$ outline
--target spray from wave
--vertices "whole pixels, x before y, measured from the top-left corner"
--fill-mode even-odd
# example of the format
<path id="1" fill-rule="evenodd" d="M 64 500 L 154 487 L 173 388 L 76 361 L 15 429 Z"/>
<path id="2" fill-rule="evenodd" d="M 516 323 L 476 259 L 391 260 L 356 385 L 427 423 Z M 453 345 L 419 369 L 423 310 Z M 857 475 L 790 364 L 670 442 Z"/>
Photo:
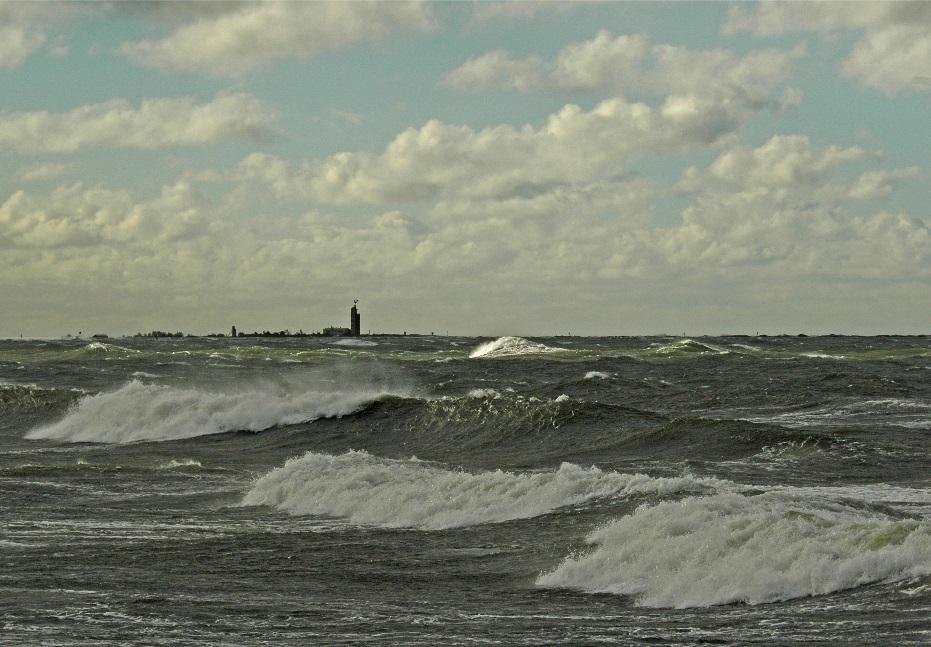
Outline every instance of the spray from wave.
<path id="1" fill-rule="evenodd" d="M 691 339 L 686 338 L 665 344 L 653 344 L 651 349 L 654 354 L 671 356 L 697 354 L 717 354 L 721 355 L 728 354 L 732 351 L 709 342 L 701 342 Z"/>
<path id="2" fill-rule="evenodd" d="M 353 413 L 379 398 L 396 393 L 384 387 L 353 386 L 347 389 L 302 388 L 300 384 L 285 385 L 256 385 L 246 389 L 223 391 L 164 386 L 132 380 L 117 390 L 84 397 L 58 422 L 34 429 L 25 435 L 30 439 L 57 439 L 73 442 L 125 443 L 129 442 L 173 440 L 231 431 L 260 431 L 276 426 L 301 423 L 321 418 L 336 417 Z"/>
<path id="3" fill-rule="evenodd" d="M 549 347 L 543 344 L 531 341 L 521 337 L 509 336 L 504 336 L 479 346 L 470 353 L 469 358 L 488 358 L 505 357 L 554 352 L 558 352 L 560 349 Z"/>
<path id="4" fill-rule="evenodd" d="M 854 508 L 844 504 L 795 499 L 774 492 L 752 497 L 728 493 L 639 508 L 636 512 L 590 534 L 586 541 L 597 548 L 588 554 L 567 557 L 556 569 L 537 578 L 538 586 L 635 596 L 636 603 L 641 606 L 687 608 L 739 602 L 758 604 L 834 592 L 875 582 L 899 580 L 931 574 L 931 527 L 927 523 Z"/>
<path id="5" fill-rule="evenodd" d="M 500 471 L 474 473 L 442 469 L 416 460 L 395 460 L 376 457 L 362 451 L 351 451 L 337 456 L 311 452 L 300 458 L 292 459 L 259 479 L 243 499 L 243 505 L 270 505 L 295 515 L 326 515 L 345 518 L 354 523 L 384 527 L 406 527 L 433 530 L 534 517 L 557 509 L 607 497 L 642 494 L 666 494 L 701 491 L 726 485 L 726 481 L 688 477 L 653 478 L 646 475 L 605 472 L 595 467 L 585 468 L 565 462 L 557 470 L 527 473 Z"/>

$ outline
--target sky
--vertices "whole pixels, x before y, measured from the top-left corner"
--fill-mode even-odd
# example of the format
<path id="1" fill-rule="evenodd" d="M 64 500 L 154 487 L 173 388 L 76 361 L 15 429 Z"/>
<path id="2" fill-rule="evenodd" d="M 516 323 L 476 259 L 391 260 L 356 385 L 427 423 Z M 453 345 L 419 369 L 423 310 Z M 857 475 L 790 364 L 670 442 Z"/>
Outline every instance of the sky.
<path id="1" fill-rule="evenodd" d="M 535 335 L 931 333 L 931 3 L 369 2 L 138 2 L 0 3 L 0 337 L 149 331 L 314 330 L 347 323 L 352 299 L 359 299 L 363 331 L 482 335 Z"/>

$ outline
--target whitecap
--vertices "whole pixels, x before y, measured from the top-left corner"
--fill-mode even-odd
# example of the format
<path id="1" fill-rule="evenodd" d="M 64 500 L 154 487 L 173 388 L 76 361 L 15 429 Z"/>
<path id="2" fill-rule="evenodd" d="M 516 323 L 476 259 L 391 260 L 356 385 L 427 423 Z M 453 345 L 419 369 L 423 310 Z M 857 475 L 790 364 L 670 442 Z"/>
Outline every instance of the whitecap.
<path id="1" fill-rule="evenodd" d="M 378 346 L 377 342 L 355 338 L 345 338 L 330 342 L 333 345 L 355 347 L 371 347 Z"/>
<path id="2" fill-rule="evenodd" d="M 542 515 L 562 507 L 576 505 L 607 497 L 704 491 L 710 488 L 729 486 L 729 482 L 695 477 L 655 478 L 642 474 L 627 474 L 564 463 L 556 470 L 520 473 L 499 470 L 475 473 L 445 469 L 418 461 L 379 458 L 362 451 L 351 451 L 340 456 L 311 452 L 293 459 L 257 480 L 242 501 L 242 505 L 270 505 L 294 515 L 325 515 L 343 518 L 357 524 L 385 527 L 406 527 L 432 530 L 506 521 Z"/>
<path id="3" fill-rule="evenodd" d="M 230 431 L 259 431 L 276 426 L 301 423 L 321 418 L 348 415 L 386 395 L 401 395 L 384 388 L 351 387 L 345 390 L 326 391 L 293 387 L 293 392 L 269 385 L 257 385 L 241 390 L 217 391 L 191 387 L 185 388 L 148 384 L 133 380 L 117 390 L 83 397 L 60 421 L 31 430 L 25 437 L 30 439 L 51 438 L 74 442 L 123 443 L 148 440 L 172 440 Z"/>
<path id="4" fill-rule="evenodd" d="M 829 593 L 874 582 L 902 580 L 931 574 L 931 526 L 925 521 L 898 518 L 837 503 L 797 498 L 773 492 L 753 497 L 729 493 L 640 507 L 637 511 L 590 534 L 585 542 L 595 546 L 594 551 L 569 556 L 553 570 L 538 576 L 537 586 L 575 589 L 592 593 L 613 593 L 633 596 L 638 606 L 686 608 L 739 602 L 758 604 Z"/>
<path id="5" fill-rule="evenodd" d="M 504 336 L 479 346 L 470 353 L 469 358 L 489 358 L 515 356 L 553 352 L 557 352 L 561 349 L 552 348 L 543 344 L 531 341 L 521 337 L 509 336 Z"/>
<path id="6" fill-rule="evenodd" d="M 199 468 L 203 467 L 200 461 L 192 459 L 183 459 L 181 460 L 173 459 L 158 466 L 158 469 L 165 470 Z"/>

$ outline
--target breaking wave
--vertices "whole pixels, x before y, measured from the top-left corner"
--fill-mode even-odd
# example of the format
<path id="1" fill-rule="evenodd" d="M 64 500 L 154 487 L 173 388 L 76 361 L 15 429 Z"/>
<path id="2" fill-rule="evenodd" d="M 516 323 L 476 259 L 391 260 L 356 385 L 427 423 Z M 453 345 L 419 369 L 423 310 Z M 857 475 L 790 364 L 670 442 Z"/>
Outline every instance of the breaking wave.
<path id="1" fill-rule="evenodd" d="M 173 440 L 230 431 L 259 431 L 277 426 L 306 422 L 321 418 L 336 417 L 353 413 L 379 398 L 390 394 L 388 390 L 368 389 L 351 391 L 285 390 L 270 385 L 237 392 L 224 392 L 146 384 L 135 379 L 117 390 L 83 397 L 59 422 L 33 429 L 25 435 L 30 439 L 48 438 L 76 442 L 124 443 L 138 441 Z"/>
<path id="2" fill-rule="evenodd" d="M 192 459 L 183 459 L 181 460 L 173 459 L 158 466 L 159 471 L 160 470 L 191 469 L 204 467 L 200 461 Z"/>
<path id="3" fill-rule="evenodd" d="M 521 337 L 509 336 L 504 336 L 476 347 L 469 355 L 470 358 L 488 358 L 505 357 L 554 352 L 558 352 L 562 349 L 552 348 L 540 343 L 534 342 Z"/>
<path id="4" fill-rule="evenodd" d="M 517 473 L 500 470 L 476 473 L 443 469 L 414 459 L 400 460 L 379 458 L 362 451 L 350 451 L 340 456 L 310 452 L 302 457 L 292 459 L 257 480 L 242 501 L 242 505 L 270 505 L 294 515 L 326 515 L 344 518 L 353 523 L 393 528 L 404 527 L 432 530 L 506 521 L 542 515 L 562 507 L 576 505 L 602 498 L 628 495 L 697 492 L 727 485 L 726 481 L 691 477 L 653 478 L 646 475 L 605 472 L 595 467 L 585 468 L 565 462 L 558 469 L 541 472 Z"/>
<path id="5" fill-rule="evenodd" d="M 671 356 L 697 354 L 729 354 L 731 351 L 723 347 L 707 342 L 701 342 L 691 339 L 683 339 L 665 344 L 656 344 L 652 345 L 651 351 L 656 354 L 664 356 Z"/>
<path id="6" fill-rule="evenodd" d="M 931 526 L 925 521 L 898 519 L 881 512 L 860 510 L 845 504 L 800 499 L 773 492 L 753 497 L 730 493 L 640 507 L 637 511 L 590 534 L 586 541 L 597 547 L 587 554 L 570 556 L 552 571 L 538 577 L 538 586 L 575 589 L 587 592 L 632 595 L 640 606 L 687 608 L 740 602 L 753 604 L 766 603 L 834 592 L 876 582 L 895 581 L 931 574 Z"/>
<path id="7" fill-rule="evenodd" d="M 113 344 L 101 342 L 91 342 L 80 348 L 71 352 L 75 355 L 86 357 L 108 357 L 124 358 L 129 356 L 138 355 L 141 351 Z"/>
<path id="8" fill-rule="evenodd" d="M 340 346 L 359 347 L 371 347 L 378 346 L 378 343 L 373 341 L 354 338 L 345 338 L 332 342 L 332 345 Z"/>

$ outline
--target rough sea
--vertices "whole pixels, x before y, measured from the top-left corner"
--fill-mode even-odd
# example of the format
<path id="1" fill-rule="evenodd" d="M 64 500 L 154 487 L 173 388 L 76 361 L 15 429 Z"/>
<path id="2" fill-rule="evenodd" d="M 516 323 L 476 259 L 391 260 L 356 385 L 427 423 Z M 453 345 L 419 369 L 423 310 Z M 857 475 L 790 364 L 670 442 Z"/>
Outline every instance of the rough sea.
<path id="1" fill-rule="evenodd" d="M 0 645 L 340 645 L 842 644 L 928 645 L 931 636 L 931 337 L 669 337 L 489 339 L 408 336 L 347 339 L 121 339 L 89 341 L 0 341 Z"/>

